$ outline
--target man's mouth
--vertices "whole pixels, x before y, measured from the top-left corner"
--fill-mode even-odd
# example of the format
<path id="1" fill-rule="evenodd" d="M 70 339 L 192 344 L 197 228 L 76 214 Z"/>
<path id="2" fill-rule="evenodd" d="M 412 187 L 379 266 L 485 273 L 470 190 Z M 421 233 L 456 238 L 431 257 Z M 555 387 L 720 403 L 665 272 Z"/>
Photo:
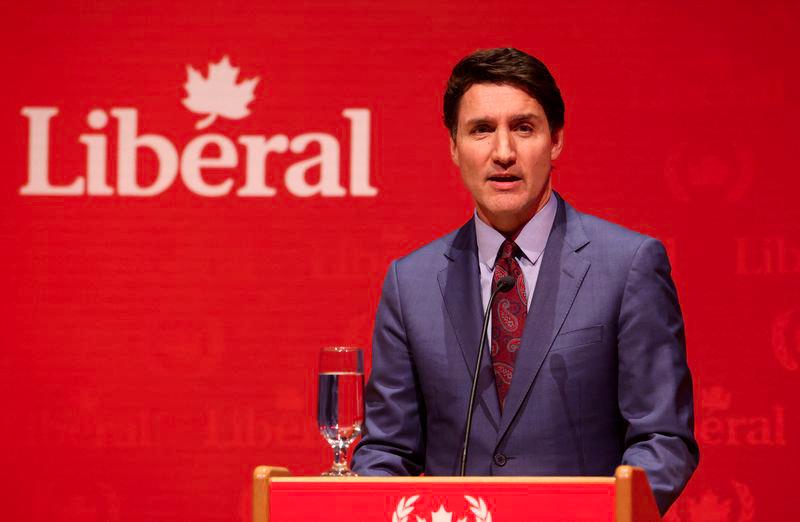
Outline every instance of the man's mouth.
<path id="1" fill-rule="evenodd" d="M 487 180 L 500 183 L 512 183 L 521 180 L 521 178 L 512 174 L 502 173 L 504 174 L 496 174 L 489 177 Z"/>

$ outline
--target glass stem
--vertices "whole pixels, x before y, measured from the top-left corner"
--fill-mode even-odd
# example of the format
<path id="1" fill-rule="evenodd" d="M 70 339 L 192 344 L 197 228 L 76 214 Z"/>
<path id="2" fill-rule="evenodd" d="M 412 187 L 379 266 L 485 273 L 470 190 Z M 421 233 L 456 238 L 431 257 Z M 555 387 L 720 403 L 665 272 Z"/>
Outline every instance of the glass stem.
<path id="1" fill-rule="evenodd" d="M 338 443 L 333 445 L 334 457 L 334 461 L 333 465 L 334 469 L 347 469 L 347 444 Z"/>

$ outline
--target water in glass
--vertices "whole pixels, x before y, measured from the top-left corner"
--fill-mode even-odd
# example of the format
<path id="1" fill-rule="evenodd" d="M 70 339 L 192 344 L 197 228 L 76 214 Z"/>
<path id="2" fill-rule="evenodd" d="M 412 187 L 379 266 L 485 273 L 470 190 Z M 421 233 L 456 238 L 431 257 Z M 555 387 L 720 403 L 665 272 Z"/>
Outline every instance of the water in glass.
<path id="1" fill-rule="evenodd" d="M 334 450 L 334 462 L 332 468 L 322 475 L 327 476 L 351 476 L 356 474 L 348 468 L 347 453 L 349 447 L 361 433 L 364 413 L 363 400 L 363 389 L 364 383 L 362 351 L 358 348 L 344 347 L 322 348 L 320 355 L 320 364 L 318 382 L 318 425 L 322 435 Z"/>

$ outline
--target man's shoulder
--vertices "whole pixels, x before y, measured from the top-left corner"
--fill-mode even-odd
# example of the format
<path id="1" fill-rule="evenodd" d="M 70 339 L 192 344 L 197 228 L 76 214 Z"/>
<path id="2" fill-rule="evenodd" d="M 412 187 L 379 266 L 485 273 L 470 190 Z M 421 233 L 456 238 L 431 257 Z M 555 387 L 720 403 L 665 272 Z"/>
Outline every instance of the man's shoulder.
<path id="1" fill-rule="evenodd" d="M 588 240 L 585 251 L 597 254 L 606 259 L 618 261 L 622 258 L 627 258 L 636 254 L 644 244 L 663 251 L 663 244 L 658 239 L 594 215 L 578 211 L 567 204 L 567 215 L 569 220 L 577 223 Z"/>
<path id="2" fill-rule="evenodd" d="M 474 243 L 474 224 L 471 218 L 467 223 L 456 229 L 428 243 L 393 261 L 398 270 L 407 271 L 428 270 L 447 267 L 448 257 L 452 256 L 454 251 L 469 249 L 470 242 Z"/>
<path id="3" fill-rule="evenodd" d="M 648 238 L 648 236 L 639 232 L 619 224 L 594 215 L 575 210 L 573 209 L 574 215 L 579 219 L 581 224 L 589 237 L 594 240 L 609 240 L 634 243 L 640 243 Z"/>

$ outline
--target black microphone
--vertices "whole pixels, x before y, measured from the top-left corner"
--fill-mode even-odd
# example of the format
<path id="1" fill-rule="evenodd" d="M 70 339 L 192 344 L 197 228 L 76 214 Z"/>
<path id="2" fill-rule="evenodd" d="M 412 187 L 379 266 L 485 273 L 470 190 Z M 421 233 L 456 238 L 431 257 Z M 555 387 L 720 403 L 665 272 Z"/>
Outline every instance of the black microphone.
<path id="1" fill-rule="evenodd" d="M 498 279 L 496 286 L 491 294 L 485 311 L 482 332 L 479 345 L 477 359 L 474 369 L 473 378 L 467 413 L 465 435 L 460 465 L 460 476 L 465 476 L 465 472 L 469 441 L 471 430 L 474 401 L 476 392 L 479 371 L 485 345 L 491 308 L 496 295 L 501 292 L 506 292 L 512 289 L 515 285 L 516 281 L 514 277 L 506 275 Z"/>

